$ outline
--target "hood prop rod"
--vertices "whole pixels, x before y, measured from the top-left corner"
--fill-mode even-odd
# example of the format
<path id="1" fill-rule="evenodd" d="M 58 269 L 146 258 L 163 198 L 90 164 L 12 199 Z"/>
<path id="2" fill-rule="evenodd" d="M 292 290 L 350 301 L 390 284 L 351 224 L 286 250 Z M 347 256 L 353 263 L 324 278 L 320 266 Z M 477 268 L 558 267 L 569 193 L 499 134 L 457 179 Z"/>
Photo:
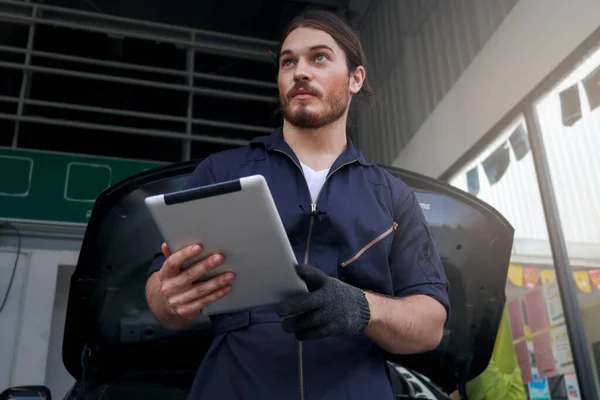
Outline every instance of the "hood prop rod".
<path id="1" fill-rule="evenodd" d="M 460 364 L 464 367 L 460 369 L 462 369 L 462 373 L 457 374 L 458 382 L 458 386 L 459 396 L 461 400 L 468 400 L 468 396 L 466 388 L 466 382 L 467 384 L 466 378 L 468 375 L 468 371 L 470 371 L 472 361 L 473 357 L 469 355 L 463 358 L 464 362 Z"/>
<path id="2" fill-rule="evenodd" d="M 91 355 L 91 350 L 86 343 L 83 349 L 81 357 L 81 365 L 82 369 L 80 383 L 77 391 L 76 400 L 84 400 L 87 387 L 88 360 Z"/>

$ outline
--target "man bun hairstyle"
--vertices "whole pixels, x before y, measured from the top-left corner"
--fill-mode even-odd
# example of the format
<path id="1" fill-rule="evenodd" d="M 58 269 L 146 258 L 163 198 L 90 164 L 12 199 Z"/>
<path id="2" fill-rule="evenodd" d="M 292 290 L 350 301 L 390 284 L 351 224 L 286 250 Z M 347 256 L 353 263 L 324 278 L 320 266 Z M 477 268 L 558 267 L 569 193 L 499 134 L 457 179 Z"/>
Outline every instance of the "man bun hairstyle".
<path id="1" fill-rule="evenodd" d="M 293 30 L 303 27 L 319 30 L 328 33 L 345 52 L 349 74 L 353 73 L 359 66 L 365 67 L 365 55 L 359 37 L 343 19 L 332 12 L 316 9 L 308 9 L 290 21 L 284 29 L 276 56 L 277 58 L 277 68 L 279 68 L 279 57 L 283 43 L 287 37 Z M 373 91 L 366 77 L 358 95 L 369 96 L 373 96 Z"/>

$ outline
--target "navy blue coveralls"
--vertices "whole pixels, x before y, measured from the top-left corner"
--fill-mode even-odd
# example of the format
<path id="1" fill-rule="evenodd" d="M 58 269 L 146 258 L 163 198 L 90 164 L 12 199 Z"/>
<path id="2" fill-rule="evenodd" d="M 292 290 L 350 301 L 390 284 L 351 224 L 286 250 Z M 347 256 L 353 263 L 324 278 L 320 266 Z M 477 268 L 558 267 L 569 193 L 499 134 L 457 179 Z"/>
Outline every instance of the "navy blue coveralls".
<path id="1" fill-rule="evenodd" d="M 202 161 L 186 183 L 186 188 L 201 186 L 257 174 L 263 175 L 268 183 L 298 261 L 307 262 L 328 274 L 360 288 L 392 296 L 427 295 L 437 300 L 450 312 L 447 279 L 418 201 L 408 186 L 377 165 L 366 160 L 349 139 L 346 150 L 335 161 L 317 198 L 313 203 L 298 159 L 284 140 L 281 129 L 277 129 L 270 135 L 254 139 L 248 146 L 214 154 Z M 190 393 L 190 399 L 278 399 L 300 399 L 302 382 L 305 400 L 376 399 L 393 399 L 382 350 L 365 335 L 302 342 L 302 348 L 293 334 L 283 332 L 280 319 L 270 306 L 211 317 L 215 332 L 214 341 L 197 374 Z M 164 260 L 162 255 L 151 264 L 150 273 L 159 270 Z"/>

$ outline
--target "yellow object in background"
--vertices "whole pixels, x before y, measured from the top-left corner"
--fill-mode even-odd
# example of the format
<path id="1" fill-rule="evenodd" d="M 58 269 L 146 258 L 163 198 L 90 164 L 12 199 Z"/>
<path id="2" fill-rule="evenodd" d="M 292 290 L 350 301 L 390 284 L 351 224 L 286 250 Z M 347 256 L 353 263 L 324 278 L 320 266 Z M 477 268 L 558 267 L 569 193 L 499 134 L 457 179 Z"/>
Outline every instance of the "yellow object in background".
<path id="1" fill-rule="evenodd" d="M 542 284 L 543 284 L 556 278 L 556 275 L 554 270 L 542 270 L 541 272 Z"/>
<path id="2" fill-rule="evenodd" d="M 467 383 L 466 387 L 468 396 L 470 400 L 516 400 L 527 399 L 513 343 L 512 334 L 507 309 L 505 306 L 492 356 L 487 368 L 477 377 Z"/>
<path id="3" fill-rule="evenodd" d="M 585 293 L 590 293 L 592 292 L 592 288 L 589 276 L 587 271 L 575 271 L 573 273 L 576 284 L 579 289 L 580 290 Z"/>
<path id="4" fill-rule="evenodd" d="M 508 278 L 512 284 L 518 287 L 522 287 L 523 285 L 523 267 L 521 266 L 511 264 L 509 267 L 508 274 Z"/>

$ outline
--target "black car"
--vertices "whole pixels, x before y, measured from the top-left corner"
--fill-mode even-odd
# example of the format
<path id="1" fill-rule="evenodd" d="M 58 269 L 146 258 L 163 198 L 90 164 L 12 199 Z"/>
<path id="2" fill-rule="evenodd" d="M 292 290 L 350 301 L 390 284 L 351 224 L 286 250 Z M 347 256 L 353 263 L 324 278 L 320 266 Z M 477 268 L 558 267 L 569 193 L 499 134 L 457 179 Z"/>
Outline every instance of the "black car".
<path id="1" fill-rule="evenodd" d="M 87 227 L 76 268 L 71 280 L 62 351 L 64 366 L 77 381 L 64 399 L 185 399 L 197 369 L 212 341 L 212 332 L 210 320 L 203 316 L 190 329 L 178 332 L 168 331 L 159 325 L 148 310 L 144 294 L 147 270 L 161 240 L 159 233 L 144 204 L 144 198 L 151 195 L 179 190 L 197 165 L 197 161 L 174 164 L 147 171 L 124 180 L 104 191 L 97 199 Z M 458 387 L 464 392 L 465 383 L 478 375 L 486 368 L 491 357 L 505 302 L 505 286 L 514 234 L 512 226 L 493 208 L 472 196 L 437 180 L 399 169 L 385 167 L 393 174 L 401 178 L 415 191 L 430 225 L 449 280 L 452 312 L 441 343 L 436 350 L 424 354 L 405 356 L 389 356 L 390 378 L 398 398 L 421 398 L 444 399 Z M 50 399 L 50 391 L 41 385 L 6 389 L 0 399 Z"/>

